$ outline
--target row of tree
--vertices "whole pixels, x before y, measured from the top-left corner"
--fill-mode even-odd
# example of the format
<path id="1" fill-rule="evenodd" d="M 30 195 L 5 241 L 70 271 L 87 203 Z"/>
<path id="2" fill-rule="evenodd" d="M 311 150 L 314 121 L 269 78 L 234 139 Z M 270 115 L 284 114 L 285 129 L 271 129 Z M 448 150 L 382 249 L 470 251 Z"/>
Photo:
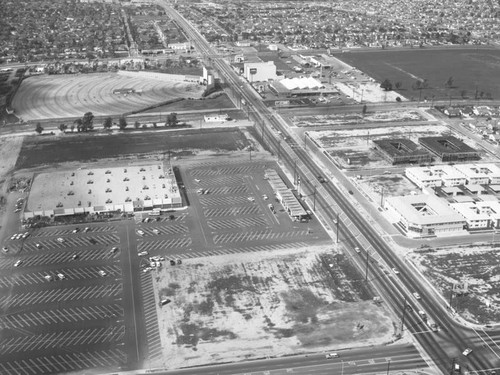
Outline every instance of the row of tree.
<path id="1" fill-rule="evenodd" d="M 72 133 L 77 128 L 77 132 L 86 132 L 94 130 L 94 115 L 90 112 L 86 112 L 83 117 L 77 119 L 69 126 L 63 123 L 59 125 L 59 130 L 63 132 L 67 131 L 69 127 Z M 173 127 L 179 124 L 176 113 L 170 113 L 167 117 L 164 126 L 167 127 Z M 106 130 L 110 130 L 113 125 L 113 118 L 111 117 L 104 118 L 103 127 Z M 123 116 L 121 116 L 118 121 L 118 126 L 120 130 L 126 129 L 128 125 L 126 118 Z M 39 121 L 35 126 L 35 130 L 38 134 L 42 133 L 44 129 Z M 135 121 L 134 126 L 137 130 L 141 125 L 139 121 Z M 156 128 L 158 123 L 153 122 L 153 126 Z"/>

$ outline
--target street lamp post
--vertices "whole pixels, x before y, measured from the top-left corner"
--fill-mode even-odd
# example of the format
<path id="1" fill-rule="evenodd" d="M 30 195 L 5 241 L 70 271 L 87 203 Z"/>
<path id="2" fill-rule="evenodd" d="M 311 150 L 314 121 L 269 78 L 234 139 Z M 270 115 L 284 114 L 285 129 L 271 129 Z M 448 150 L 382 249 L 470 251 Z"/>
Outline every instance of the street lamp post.
<path id="1" fill-rule="evenodd" d="M 366 255 L 367 253 L 366 260 L 366 264 L 365 277 L 365 281 L 368 281 L 368 274 L 369 258 L 369 251 L 367 248 Z"/>

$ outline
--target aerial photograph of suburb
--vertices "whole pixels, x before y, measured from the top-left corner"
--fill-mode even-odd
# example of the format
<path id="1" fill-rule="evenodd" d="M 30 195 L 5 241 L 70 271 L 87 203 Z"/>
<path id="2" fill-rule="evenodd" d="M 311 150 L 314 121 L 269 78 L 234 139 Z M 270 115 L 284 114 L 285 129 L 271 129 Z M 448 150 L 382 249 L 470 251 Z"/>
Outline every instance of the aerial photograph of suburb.
<path id="1" fill-rule="evenodd" d="M 500 375 L 500 0 L 275 0 L 0 0 L 0 375 Z"/>

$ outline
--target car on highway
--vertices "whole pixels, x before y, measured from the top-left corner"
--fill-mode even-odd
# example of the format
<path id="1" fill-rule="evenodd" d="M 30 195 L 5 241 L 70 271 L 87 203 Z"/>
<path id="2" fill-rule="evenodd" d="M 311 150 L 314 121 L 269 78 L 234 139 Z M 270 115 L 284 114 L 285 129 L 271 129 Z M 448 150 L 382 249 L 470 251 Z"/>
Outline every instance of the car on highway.
<path id="1" fill-rule="evenodd" d="M 400 272 L 395 268 L 392 268 L 392 270 L 394 274 L 399 275 Z"/>
<path id="2" fill-rule="evenodd" d="M 105 271 L 101 270 L 98 271 L 98 272 L 100 276 L 104 276 L 103 277 L 107 275 L 107 273 Z"/>
<path id="3" fill-rule="evenodd" d="M 2 249 L 3 252 L 6 253 L 10 250 L 8 248 L 4 246 Z"/>
<path id="4" fill-rule="evenodd" d="M 326 359 L 330 359 L 337 358 L 339 357 L 338 353 L 334 353 L 336 352 L 332 353 L 329 353 L 325 355 Z"/>
<path id="5" fill-rule="evenodd" d="M 326 180 L 323 176 L 319 175 L 320 176 L 317 176 L 318 181 L 321 183 L 325 183 L 326 181 Z"/>
<path id="6" fill-rule="evenodd" d="M 357 253 L 361 253 L 361 251 L 359 247 L 355 247 L 354 249 L 356 252 Z"/>
<path id="7" fill-rule="evenodd" d="M 57 241 L 61 243 L 65 242 L 64 241 L 64 239 L 60 237 L 56 239 L 58 240 Z"/>
<path id="8" fill-rule="evenodd" d="M 421 298 L 419 294 L 420 293 L 415 292 L 413 293 L 412 293 L 415 298 L 415 299 L 420 300 Z"/>
<path id="9" fill-rule="evenodd" d="M 61 273 L 59 273 L 58 272 L 57 277 L 61 280 L 65 279 L 65 275 Z"/>
<path id="10" fill-rule="evenodd" d="M 21 265 L 22 264 L 22 260 L 18 260 L 14 263 L 14 267 L 17 267 Z"/>
<path id="11" fill-rule="evenodd" d="M 472 354 L 472 349 L 468 348 L 467 348 L 461 353 L 465 356 L 468 356 L 471 352 Z"/>

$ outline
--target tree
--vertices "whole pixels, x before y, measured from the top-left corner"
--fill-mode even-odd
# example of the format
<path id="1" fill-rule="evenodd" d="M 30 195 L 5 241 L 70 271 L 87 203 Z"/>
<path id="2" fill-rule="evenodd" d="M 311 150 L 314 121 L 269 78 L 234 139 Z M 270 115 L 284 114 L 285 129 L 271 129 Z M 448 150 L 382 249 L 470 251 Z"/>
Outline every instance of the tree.
<path id="1" fill-rule="evenodd" d="M 380 87 L 386 91 L 391 91 L 393 86 L 390 80 L 389 79 L 385 79 L 381 84 Z"/>
<path id="2" fill-rule="evenodd" d="M 66 125 L 63 123 L 59 125 L 59 129 L 61 132 L 65 132 L 67 129 L 68 128 L 67 125 Z"/>
<path id="3" fill-rule="evenodd" d="M 134 125 L 135 129 L 138 129 L 140 126 L 140 122 L 139 121 L 135 121 Z"/>
<path id="4" fill-rule="evenodd" d="M 363 105 L 362 110 L 362 114 L 364 117 L 367 112 L 367 105 L 365 105 L 367 104 Z"/>
<path id="5" fill-rule="evenodd" d="M 119 126 L 120 130 L 124 130 L 127 126 L 128 125 L 125 117 L 121 116 L 123 117 L 120 117 L 119 122 Z"/>
<path id="6" fill-rule="evenodd" d="M 462 99 L 465 99 L 467 94 L 467 90 L 464 89 L 460 91 L 460 96 L 461 94 Z"/>
<path id="7" fill-rule="evenodd" d="M 94 115 L 91 113 L 93 112 L 86 112 L 83 117 L 82 120 L 82 130 L 85 131 L 85 132 L 93 129 L 93 123 Z"/>
<path id="8" fill-rule="evenodd" d="M 103 128 L 108 130 L 111 129 L 112 125 L 112 119 L 111 117 L 107 117 L 104 121 L 103 126 Z"/>
<path id="9" fill-rule="evenodd" d="M 174 113 L 175 112 L 171 113 L 167 116 L 167 120 L 166 121 L 165 126 L 176 126 L 178 122 L 177 115 L 178 114 Z"/>
<path id="10" fill-rule="evenodd" d="M 395 86 L 397 90 L 401 89 L 402 86 L 402 82 L 398 81 L 395 83 Z"/>
<path id="11" fill-rule="evenodd" d="M 448 89 L 453 87 L 453 78 L 451 75 L 445 82 L 444 84 L 445 88 L 449 88 Z"/>
<path id="12" fill-rule="evenodd" d="M 75 126 L 73 123 L 70 127 L 71 128 L 71 132 L 74 132 Z"/>
<path id="13" fill-rule="evenodd" d="M 37 122 L 36 124 L 35 131 L 39 134 L 41 134 L 43 132 L 44 128 L 42 127 L 40 122 Z"/>

